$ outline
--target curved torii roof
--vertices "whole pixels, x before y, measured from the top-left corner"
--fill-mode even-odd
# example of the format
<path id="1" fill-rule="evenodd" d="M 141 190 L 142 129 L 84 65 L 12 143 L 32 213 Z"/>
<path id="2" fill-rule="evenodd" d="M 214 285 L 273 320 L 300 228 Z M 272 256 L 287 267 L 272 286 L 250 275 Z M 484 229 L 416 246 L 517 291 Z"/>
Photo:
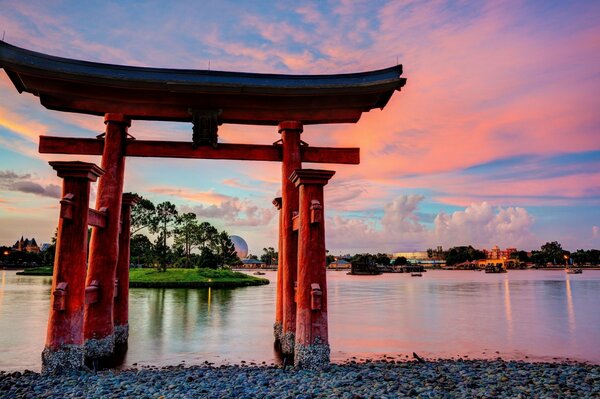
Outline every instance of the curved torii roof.
<path id="1" fill-rule="evenodd" d="M 48 109 L 89 114 L 122 113 L 133 119 L 177 121 L 191 121 L 190 110 L 219 112 L 219 122 L 227 123 L 275 125 L 284 120 L 297 120 L 307 124 L 357 122 L 363 112 L 384 107 L 394 92 L 404 86 L 406 79 L 400 77 L 402 73 L 402 65 L 368 72 L 328 75 L 288 75 L 138 67 L 90 62 L 57 57 L 24 49 L 0 41 L 0 63 L 19 92 L 28 92 L 40 97 L 40 103 Z"/>

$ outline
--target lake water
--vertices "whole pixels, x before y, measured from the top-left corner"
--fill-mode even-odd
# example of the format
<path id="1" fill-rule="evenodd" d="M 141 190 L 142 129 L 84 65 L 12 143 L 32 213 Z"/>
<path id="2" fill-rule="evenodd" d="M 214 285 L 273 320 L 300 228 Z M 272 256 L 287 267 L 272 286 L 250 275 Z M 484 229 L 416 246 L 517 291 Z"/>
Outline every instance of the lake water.
<path id="1" fill-rule="evenodd" d="M 424 357 L 445 358 L 452 357 L 522 359 L 551 361 L 566 359 L 600 363 L 600 271 L 586 271 L 581 275 L 566 275 L 563 270 L 551 271 L 511 271 L 505 274 L 489 274 L 471 271 L 429 271 L 420 278 L 404 274 L 386 274 L 379 276 L 349 276 L 342 272 L 328 271 L 330 341 L 333 361 L 387 355 L 404 357 L 415 352 Z M 130 289 L 130 333 L 129 348 L 123 366 L 150 365 L 200 364 L 207 360 L 216 364 L 248 362 L 278 362 L 273 346 L 272 329 L 275 304 L 275 272 L 267 272 L 271 285 L 230 289 Z M 0 370 L 40 370 L 40 355 L 44 345 L 50 293 L 50 277 L 16 276 L 14 271 L 0 271 Z"/>

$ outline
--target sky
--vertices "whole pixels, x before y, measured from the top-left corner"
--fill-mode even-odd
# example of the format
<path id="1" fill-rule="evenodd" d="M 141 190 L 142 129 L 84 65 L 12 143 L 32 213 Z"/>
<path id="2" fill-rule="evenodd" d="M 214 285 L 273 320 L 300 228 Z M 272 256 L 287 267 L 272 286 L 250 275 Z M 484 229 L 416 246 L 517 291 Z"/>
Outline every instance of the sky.
<path id="1" fill-rule="evenodd" d="M 395 93 L 385 108 L 364 113 L 358 124 L 307 126 L 301 138 L 312 145 L 361 147 L 361 165 L 307 165 L 338 172 L 325 188 L 326 245 L 330 253 L 393 252 L 471 244 L 479 248 L 512 247 L 529 250 L 556 239 L 568 250 L 600 247 L 600 1 L 314 1 L 206 1 L 0 1 L 0 32 L 8 43 L 47 54 L 99 62 L 141 66 L 204 69 L 218 70 L 294 74 L 327 74 L 365 71 L 403 64 L 407 86 Z M 277 213 L 270 201 L 280 193 L 281 171 L 278 163 L 229 161 L 127 158 L 125 188 L 157 203 L 167 200 L 226 231 L 245 238 L 252 254 L 277 244 Z M 4 72 L 0 70 L 0 244 L 12 244 L 22 235 L 48 243 L 57 225 L 60 182 L 47 161 L 76 159 L 100 163 L 99 157 L 37 154 L 38 135 L 94 137 L 104 130 L 102 117 L 47 111 L 32 94 L 19 94 Z M 135 121 L 128 132 L 138 139 L 191 140 L 191 124 Z M 221 142 L 269 144 L 279 139 L 276 127 L 224 125 L 218 130 Z"/>

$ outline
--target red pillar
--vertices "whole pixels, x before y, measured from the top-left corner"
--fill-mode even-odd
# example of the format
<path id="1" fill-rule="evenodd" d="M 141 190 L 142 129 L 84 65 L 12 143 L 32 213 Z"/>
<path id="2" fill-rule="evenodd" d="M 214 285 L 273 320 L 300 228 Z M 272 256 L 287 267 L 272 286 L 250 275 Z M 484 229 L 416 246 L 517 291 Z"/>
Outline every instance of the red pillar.
<path id="1" fill-rule="evenodd" d="M 116 269 L 118 257 L 118 243 L 125 160 L 124 153 L 127 129 L 130 125 L 129 119 L 121 114 L 105 114 L 105 121 L 106 126 L 102 159 L 102 168 L 107 172 L 99 180 L 96 204 L 96 209 L 106 208 L 108 214 L 106 226 L 102 228 L 94 228 L 91 235 L 89 264 L 86 282 L 87 289 L 97 286 L 97 296 L 92 299 L 86 297 L 86 304 L 84 322 L 85 346 L 86 358 L 97 359 L 112 355 L 114 350 L 114 331 L 113 310 Z"/>
<path id="2" fill-rule="evenodd" d="M 129 272 L 130 260 L 130 241 L 131 219 L 131 211 L 133 206 L 138 203 L 141 198 L 138 195 L 130 193 L 124 193 L 122 197 L 121 220 L 121 226 L 119 236 L 119 253 L 116 274 L 117 281 L 114 301 L 114 318 L 115 344 L 123 345 L 127 342 L 129 334 L 128 317 Z"/>
<path id="3" fill-rule="evenodd" d="M 103 170 L 91 163 L 75 162 L 50 162 L 51 167 L 56 170 L 59 177 L 64 178 L 62 191 L 61 210 L 59 218 L 52 286 L 52 293 L 45 348 L 42 354 L 42 372 L 55 372 L 65 370 L 82 369 L 84 361 L 84 337 L 83 330 L 87 243 L 88 212 L 89 206 L 90 184 L 103 174 Z"/>
<path id="4" fill-rule="evenodd" d="M 282 301 L 283 285 L 282 248 L 282 214 L 279 211 L 278 242 L 278 262 L 277 275 L 276 298 L 276 306 L 274 328 L 274 336 L 276 341 L 279 342 L 281 337 L 283 325 L 283 305 Z M 281 212 L 282 201 L 282 197 L 277 197 L 272 202 L 276 209 Z"/>
<path id="5" fill-rule="evenodd" d="M 301 169 L 295 171 L 290 178 L 299 189 L 299 198 L 300 202 L 299 213 L 298 266 L 297 309 L 295 352 L 294 365 L 306 368 L 321 368 L 329 364 L 330 354 L 328 339 L 326 264 L 323 187 L 335 173 L 334 171 L 307 169 Z"/>
<path id="6" fill-rule="evenodd" d="M 301 168 L 300 135 L 303 130 L 302 123 L 297 121 L 287 121 L 279 123 L 278 128 L 282 138 L 283 155 L 282 168 L 282 176 L 281 247 L 282 287 L 282 319 L 283 325 L 280 339 L 282 352 L 286 354 L 292 354 L 294 350 L 296 319 L 295 286 L 297 275 L 297 253 L 298 235 L 293 230 L 293 213 L 298 211 L 298 189 L 289 179 L 290 175 L 297 169 Z"/>

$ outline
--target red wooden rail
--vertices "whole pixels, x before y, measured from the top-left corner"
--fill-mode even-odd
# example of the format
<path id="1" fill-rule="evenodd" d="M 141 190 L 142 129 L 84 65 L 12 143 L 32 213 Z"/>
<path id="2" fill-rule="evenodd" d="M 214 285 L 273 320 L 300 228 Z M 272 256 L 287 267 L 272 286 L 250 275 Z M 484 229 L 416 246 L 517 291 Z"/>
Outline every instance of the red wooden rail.
<path id="1" fill-rule="evenodd" d="M 236 160 L 269 161 L 281 162 L 283 158 L 280 145 L 230 144 L 219 144 L 216 149 L 209 146 L 204 146 L 192 148 L 192 142 L 129 140 L 126 145 L 125 155 L 136 157 L 157 157 L 203 159 L 221 159 Z M 40 136 L 39 153 L 91 155 L 102 155 L 105 140 L 85 138 L 73 138 L 46 136 Z M 302 146 L 301 150 L 302 162 L 317 163 L 346 164 L 360 164 L 360 153 L 359 148 L 341 148 Z"/>

